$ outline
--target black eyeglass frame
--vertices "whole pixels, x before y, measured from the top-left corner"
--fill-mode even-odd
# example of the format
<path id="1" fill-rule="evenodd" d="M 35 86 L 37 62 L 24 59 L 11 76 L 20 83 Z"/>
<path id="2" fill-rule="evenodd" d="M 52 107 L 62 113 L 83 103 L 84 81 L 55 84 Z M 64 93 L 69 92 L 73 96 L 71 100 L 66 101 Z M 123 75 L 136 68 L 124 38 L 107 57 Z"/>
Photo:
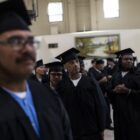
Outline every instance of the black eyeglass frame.
<path id="1" fill-rule="evenodd" d="M 58 77 L 63 76 L 63 73 L 59 72 L 58 72 L 50 72 L 50 75 L 55 76 L 60 76 Z"/>
<path id="2" fill-rule="evenodd" d="M 40 42 L 36 40 L 35 39 L 33 36 L 29 36 L 26 38 L 25 38 L 21 36 L 14 36 L 10 37 L 5 40 L 0 40 L 0 44 L 3 45 L 9 45 L 16 50 L 20 49 L 26 45 L 28 44 L 36 49 L 40 48 L 39 47 Z"/>

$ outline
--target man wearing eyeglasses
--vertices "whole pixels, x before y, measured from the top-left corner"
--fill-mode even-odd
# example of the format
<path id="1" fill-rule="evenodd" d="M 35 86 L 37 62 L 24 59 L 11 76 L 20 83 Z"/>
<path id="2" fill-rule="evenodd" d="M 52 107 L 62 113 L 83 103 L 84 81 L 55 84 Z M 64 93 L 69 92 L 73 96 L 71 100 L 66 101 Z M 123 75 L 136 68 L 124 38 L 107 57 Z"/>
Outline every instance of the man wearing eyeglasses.
<path id="1" fill-rule="evenodd" d="M 45 84 L 45 86 L 49 87 L 55 92 L 53 93 L 58 93 L 56 92 L 57 88 L 57 87 L 60 81 L 62 80 L 63 76 L 63 72 L 64 70 L 63 65 L 60 61 L 56 59 L 57 60 L 55 60 L 52 62 L 46 64 L 46 65 L 49 69 L 48 75 L 49 79 L 48 83 Z"/>
<path id="2" fill-rule="evenodd" d="M 36 54 L 35 49 L 37 46 L 38 42 L 34 40 L 34 38 L 28 26 L 30 23 L 24 4 L 22 0 L 9 0 L 0 2 L 0 115 L 0 140 L 72 140 L 70 127 L 69 125 L 69 121 L 62 105 L 59 101 L 51 95 L 49 90 L 38 83 L 31 81 L 26 80 L 31 73 L 34 68 L 36 58 Z"/>

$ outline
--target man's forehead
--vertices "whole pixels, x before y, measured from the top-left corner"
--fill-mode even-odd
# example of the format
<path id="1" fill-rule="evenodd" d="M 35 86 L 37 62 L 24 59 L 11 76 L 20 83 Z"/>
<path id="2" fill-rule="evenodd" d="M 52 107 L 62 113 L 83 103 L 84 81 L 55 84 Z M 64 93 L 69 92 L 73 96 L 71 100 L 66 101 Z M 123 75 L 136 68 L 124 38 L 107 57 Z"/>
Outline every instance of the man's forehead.
<path id="1" fill-rule="evenodd" d="M 133 59 L 133 55 L 131 54 L 126 54 L 121 57 L 123 58 L 132 57 Z"/>
<path id="2" fill-rule="evenodd" d="M 9 31 L 5 32 L 0 35 L 0 39 L 2 37 L 3 38 L 4 37 L 8 37 L 6 38 L 13 36 L 32 36 L 32 33 L 30 31 L 20 30 L 15 30 L 13 31 Z"/>
<path id="3" fill-rule="evenodd" d="M 77 58 L 70 60 L 66 63 L 71 63 L 75 61 L 79 61 L 79 59 Z"/>

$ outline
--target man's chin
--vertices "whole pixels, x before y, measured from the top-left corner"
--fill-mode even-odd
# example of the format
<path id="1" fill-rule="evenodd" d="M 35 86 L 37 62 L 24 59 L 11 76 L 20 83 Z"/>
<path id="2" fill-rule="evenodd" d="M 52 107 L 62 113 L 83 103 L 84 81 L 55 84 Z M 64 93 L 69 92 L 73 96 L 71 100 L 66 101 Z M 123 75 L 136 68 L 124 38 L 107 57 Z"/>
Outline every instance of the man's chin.
<path id="1" fill-rule="evenodd" d="M 132 69 L 132 67 L 127 67 L 122 70 L 128 71 Z"/>
<path id="2" fill-rule="evenodd" d="M 14 78 L 13 79 L 18 82 L 20 82 L 28 79 L 28 78 L 30 74 L 23 74 L 19 75 L 14 76 Z"/>
<path id="3" fill-rule="evenodd" d="M 31 73 L 34 69 L 34 65 L 32 64 L 28 64 L 30 65 L 22 65 L 20 68 L 23 73 L 25 72 L 26 73 Z"/>
<path id="4" fill-rule="evenodd" d="M 33 70 L 32 68 L 28 67 L 29 68 L 24 68 L 20 71 L 19 72 L 18 76 L 19 74 L 19 78 L 20 76 L 22 79 L 26 79 L 27 78 L 32 74 Z"/>

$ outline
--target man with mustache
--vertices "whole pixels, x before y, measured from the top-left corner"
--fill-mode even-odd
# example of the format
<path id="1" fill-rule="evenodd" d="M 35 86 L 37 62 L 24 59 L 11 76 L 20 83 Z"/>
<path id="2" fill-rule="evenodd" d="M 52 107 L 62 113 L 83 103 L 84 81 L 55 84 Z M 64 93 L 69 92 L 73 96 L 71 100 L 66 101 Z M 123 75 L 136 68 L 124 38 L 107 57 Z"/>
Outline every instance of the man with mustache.
<path id="1" fill-rule="evenodd" d="M 68 118 L 65 112 L 64 108 L 58 99 L 53 96 L 48 89 L 44 87 L 40 84 L 35 82 L 26 80 L 31 73 L 34 67 L 36 56 L 35 48 L 37 44 L 28 26 L 30 23 L 24 4 L 22 0 L 10 0 L 6 1 L 1 1 L 0 4 L 0 115 L 0 140 L 72 140 L 70 127 Z"/>

